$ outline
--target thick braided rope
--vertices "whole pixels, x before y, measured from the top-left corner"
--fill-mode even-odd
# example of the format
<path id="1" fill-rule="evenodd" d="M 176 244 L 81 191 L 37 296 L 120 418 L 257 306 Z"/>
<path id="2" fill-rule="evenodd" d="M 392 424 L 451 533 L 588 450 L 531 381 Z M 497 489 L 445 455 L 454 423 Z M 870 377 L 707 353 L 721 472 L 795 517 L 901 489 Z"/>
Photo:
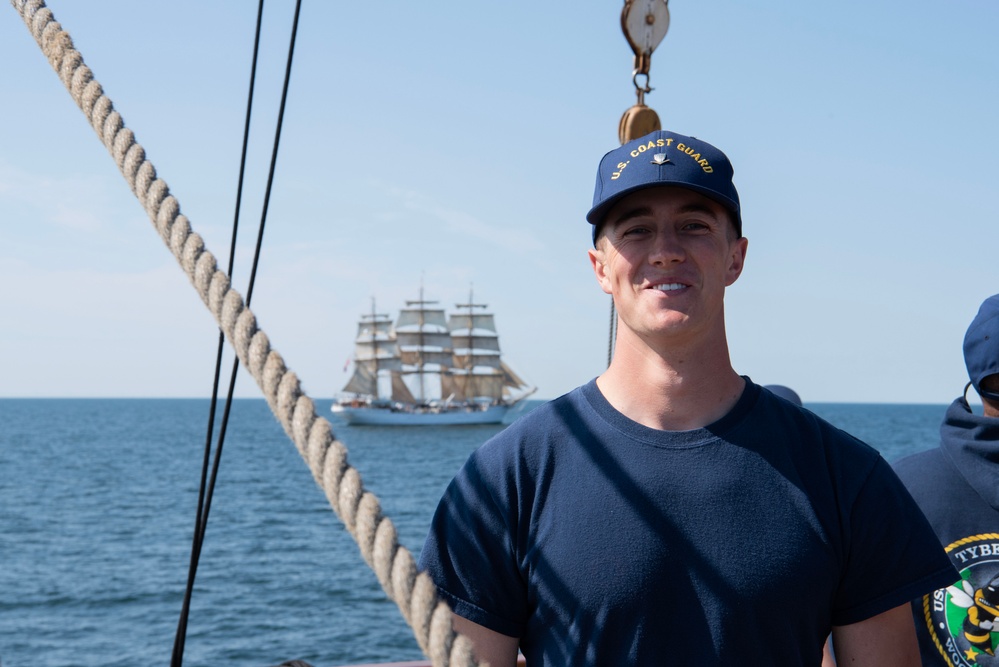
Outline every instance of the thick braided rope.
<path id="1" fill-rule="evenodd" d="M 113 157 L 128 184 L 226 336 L 240 360 L 255 379 L 274 414 L 303 457 L 334 510 L 357 543 L 366 562 L 372 568 L 386 593 L 399 607 L 424 653 L 437 666 L 466 667 L 476 665 L 467 638 L 453 632 L 448 605 L 438 599 L 434 585 L 426 574 L 418 572 L 412 554 L 398 543 L 396 527 L 382 512 L 377 497 L 365 490 L 359 473 L 347 461 L 347 448 L 334 437 L 329 421 L 316 415 L 313 401 L 301 389 L 298 378 L 286 366 L 238 292 L 231 288 L 229 279 L 180 210 L 179 205 L 123 121 L 73 43 L 42 0 L 11 0 L 48 60 Z"/>

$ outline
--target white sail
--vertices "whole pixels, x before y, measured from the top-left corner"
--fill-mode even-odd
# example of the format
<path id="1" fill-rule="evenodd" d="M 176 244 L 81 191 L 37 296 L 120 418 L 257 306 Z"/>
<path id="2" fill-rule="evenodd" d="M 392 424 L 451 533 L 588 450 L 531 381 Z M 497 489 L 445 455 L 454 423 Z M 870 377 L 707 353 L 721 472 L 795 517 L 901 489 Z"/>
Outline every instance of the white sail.
<path id="1" fill-rule="evenodd" d="M 403 365 L 399 372 L 403 382 L 416 404 L 424 404 L 443 399 L 442 375 L 452 363 L 452 348 L 444 309 L 436 306 L 436 301 L 424 300 L 421 288 L 420 299 L 413 301 L 408 301 L 396 320 L 394 329 L 400 358 Z"/>
<path id="2" fill-rule="evenodd" d="M 353 359 L 354 363 L 354 372 L 343 391 L 354 394 L 380 398 L 391 396 L 390 373 L 401 368 L 402 364 L 392 328 L 392 322 L 388 315 L 375 312 L 374 302 L 372 302 L 372 313 L 360 316 Z"/>
<path id="3" fill-rule="evenodd" d="M 422 330 L 428 333 L 436 332 L 443 333 L 448 332 L 445 316 L 444 308 L 430 308 L 426 306 L 437 303 L 437 301 L 406 301 L 407 307 L 402 309 L 396 321 L 395 331 L 418 331 Z"/>
<path id="4" fill-rule="evenodd" d="M 420 300 L 406 302 L 407 307 L 401 310 L 395 324 L 395 334 L 402 363 L 420 368 L 428 364 L 437 364 L 449 366 L 451 362 L 451 341 L 447 327 L 444 309 L 431 306 L 437 302 L 422 300 L 422 294 Z"/>
<path id="5" fill-rule="evenodd" d="M 495 369 L 489 368 L 481 369 L 481 367 L 469 370 L 463 369 L 453 369 L 452 374 L 456 388 L 455 393 L 464 400 L 485 400 L 497 402 L 503 397 L 504 375 Z"/>
<path id="6" fill-rule="evenodd" d="M 500 369 L 500 349 L 499 340 L 492 314 L 470 312 L 474 308 L 486 308 L 485 304 L 470 304 L 456 304 L 458 309 L 468 309 L 468 312 L 459 312 L 451 315 L 448 322 L 454 353 L 454 367 L 462 369 L 470 369 L 482 366 Z"/>
<path id="7" fill-rule="evenodd" d="M 498 336 L 493 315 L 479 310 L 487 308 L 487 304 L 475 304 L 470 292 L 468 303 L 456 304 L 457 312 L 451 314 L 448 324 L 453 346 L 453 365 L 452 372 L 457 395 L 467 400 L 499 402 L 503 399 L 504 375 L 501 369 L 501 354 Z"/>
<path id="8" fill-rule="evenodd" d="M 442 387 L 442 373 L 436 364 L 436 368 L 419 367 L 408 371 L 404 368 L 401 374 L 402 379 L 416 403 L 427 403 L 444 398 Z"/>
<path id="9" fill-rule="evenodd" d="M 461 312 L 450 314 L 449 321 L 449 327 L 453 333 L 459 331 L 473 331 L 477 330 L 482 334 L 488 335 L 488 333 L 495 335 L 497 331 L 494 320 L 493 314 L 487 313 Z M 460 309 L 485 308 L 486 304 L 470 304 L 457 304 L 456 307 Z"/>

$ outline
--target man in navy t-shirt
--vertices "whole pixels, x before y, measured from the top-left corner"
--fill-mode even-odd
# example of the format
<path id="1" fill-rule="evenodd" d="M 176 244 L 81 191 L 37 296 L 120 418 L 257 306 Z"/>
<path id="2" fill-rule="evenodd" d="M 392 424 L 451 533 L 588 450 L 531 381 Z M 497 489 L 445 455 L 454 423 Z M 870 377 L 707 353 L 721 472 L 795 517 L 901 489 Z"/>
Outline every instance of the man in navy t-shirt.
<path id="1" fill-rule="evenodd" d="M 924 666 L 995 667 L 999 662 L 996 652 L 999 647 L 999 294 L 986 298 L 964 336 L 964 356 L 969 378 L 964 394 L 949 406 L 940 429 L 940 447 L 903 458 L 894 467 L 927 517 L 961 576 L 958 580 L 914 600 L 912 606 Z M 966 398 L 968 388 L 973 386 L 982 399 L 982 414 L 974 414 Z"/>
<path id="2" fill-rule="evenodd" d="M 658 131 L 609 152 L 600 162 L 590 222 L 595 246 L 588 252 L 597 282 L 613 298 L 618 320 L 614 359 L 601 376 L 526 415 L 475 451 L 447 489 L 434 518 L 420 561 L 452 608 L 454 628 L 471 639 L 477 658 L 496 667 L 513 666 L 519 648 L 530 665 L 818 665 L 830 631 L 840 664 L 910 667 L 919 659 L 907 601 L 953 581 L 956 574 L 928 524 L 891 469 L 875 450 L 735 372 L 730 362 L 724 320 L 723 295 L 742 273 L 747 247 L 732 167 L 723 152 L 705 142 L 672 132 Z"/>

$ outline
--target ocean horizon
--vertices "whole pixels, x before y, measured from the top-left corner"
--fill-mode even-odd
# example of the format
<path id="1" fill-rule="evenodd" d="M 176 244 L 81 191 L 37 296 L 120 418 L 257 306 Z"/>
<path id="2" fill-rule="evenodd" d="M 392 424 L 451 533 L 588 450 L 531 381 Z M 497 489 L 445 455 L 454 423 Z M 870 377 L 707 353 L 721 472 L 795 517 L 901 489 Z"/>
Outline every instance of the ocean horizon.
<path id="1" fill-rule="evenodd" d="M 5 667 L 124 666 L 169 662 L 187 577 L 209 402 L 199 398 L 0 398 L 0 563 L 0 663 Z M 422 659 L 410 630 L 386 596 L 263 399 L 235 398 L 188 623 L 185 664 L 219 664 L 261 667 L 299 658 L 317 667 Z M 337 437 L 348 447 L 350 461 L 398 529 L 400 542 L 418 557 L 436 503 L 449 480 L 472 451 L 504 426 L 414 427 L 352 427 L 332 420 Z M 946 404 L 805 403 L 806 408 L 874 446 L 889 461 L 936 446 Z M 316 412 L 329 416 L 330 399 L 318 399 Z M 534 399 L 523 405 L 523 413 L 545 401 Z"/>

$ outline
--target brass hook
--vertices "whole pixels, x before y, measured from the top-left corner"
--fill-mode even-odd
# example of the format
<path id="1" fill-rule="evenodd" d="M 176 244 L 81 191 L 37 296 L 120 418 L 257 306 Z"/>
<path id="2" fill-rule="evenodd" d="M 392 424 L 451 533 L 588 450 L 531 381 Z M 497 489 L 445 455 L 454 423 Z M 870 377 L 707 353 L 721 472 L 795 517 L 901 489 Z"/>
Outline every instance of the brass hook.
<path id="1" fill-rule="evenodd" d="M 637 103 L 640 105 L 644 104 L 644 95 L 653 91 L 654 90 L 649 84 L 649 76 L 647 72 L 643 72 L 637 69 L 633 73 L 633 83 L 635 87 L 638 100 Z M 645 76 L 645 85 L 643 86 L 639 85 L 638 80 L 639 76 Z"/>

